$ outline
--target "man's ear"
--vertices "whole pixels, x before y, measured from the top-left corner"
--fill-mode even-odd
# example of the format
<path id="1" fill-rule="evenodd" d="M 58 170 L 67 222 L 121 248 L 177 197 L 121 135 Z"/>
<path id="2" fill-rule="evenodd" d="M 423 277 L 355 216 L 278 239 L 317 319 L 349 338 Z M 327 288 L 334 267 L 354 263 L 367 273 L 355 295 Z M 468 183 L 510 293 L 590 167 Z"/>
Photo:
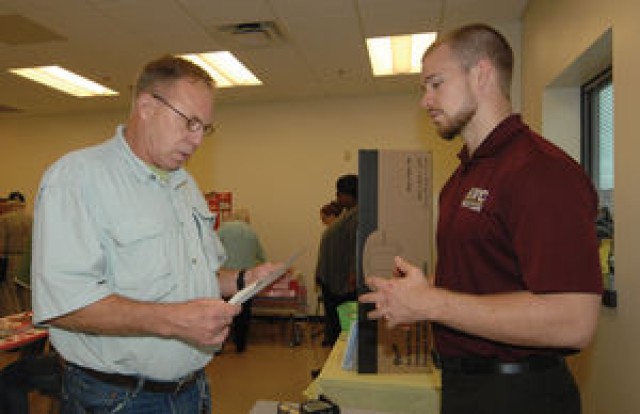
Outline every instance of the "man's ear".
<path id="1" fill-rule="evenodd" d="M 478 89 L 482 90 L 486 89 L 493 81 L 493 83 L 497 82 L 496 71 L 493 65 L 488 58 L 481 58 L 471 69 L 472 79 Z"/>
<path id="2" fill-rule="evenodd" d="M 142 118 L 146 119 L 153 114 L 156 108 L 155 104 L 155 100 L 151 94 L 146 92 L 141 92 L 134 100 L 134 105 L 137 112 Z"/>

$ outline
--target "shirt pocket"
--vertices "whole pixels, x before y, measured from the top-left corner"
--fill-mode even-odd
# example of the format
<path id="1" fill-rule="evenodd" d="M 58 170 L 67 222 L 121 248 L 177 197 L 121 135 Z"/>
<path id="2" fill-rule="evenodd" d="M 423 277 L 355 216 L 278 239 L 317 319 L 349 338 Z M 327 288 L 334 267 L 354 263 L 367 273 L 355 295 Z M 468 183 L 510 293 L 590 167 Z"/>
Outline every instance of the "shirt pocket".
<path id="1" fill-rule="evenodd" d="M 160 222 L 142 219 L 134 221 L 123 221 L 112 230 L 113 246 L 112 270 L 114 277 L 114 287 L 116 292 L 129 298 L 141 300 L 158 300 L 166 297 L 175 289 L 176 284 L 172 277 L 170 254 L 167 249 L 163 235 L 163 227 Z"/>
<path id="2" fill-rule="evenodd" d="M 203 253 L 211 270 L 216 271 L 219 265 L 227 258 L 223 247 L 214 229 L 215 217 L 210 211 L 200 209 L 197 207 L 193 207 L 193 217 L 197 227 L 199 236 L 203 249 Z"/>

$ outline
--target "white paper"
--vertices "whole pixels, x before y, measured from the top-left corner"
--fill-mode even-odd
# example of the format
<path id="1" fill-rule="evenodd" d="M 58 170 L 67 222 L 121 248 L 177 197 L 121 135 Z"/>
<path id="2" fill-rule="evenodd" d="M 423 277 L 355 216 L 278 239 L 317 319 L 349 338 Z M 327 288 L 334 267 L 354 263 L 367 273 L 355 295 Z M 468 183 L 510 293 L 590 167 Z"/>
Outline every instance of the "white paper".
<path id="1" fill-rule="evenodd" d="M 300 256 L 304 249 L 300 249 L 290 257 L 287 261 L 263 278 L 247 286 L 236 293 L 233 297 L 229 299 L 228 303 L 235 304 L 242 304 L 254 296 L 259 292 L 274 282 L 288 270 L 296 259 Z"/>

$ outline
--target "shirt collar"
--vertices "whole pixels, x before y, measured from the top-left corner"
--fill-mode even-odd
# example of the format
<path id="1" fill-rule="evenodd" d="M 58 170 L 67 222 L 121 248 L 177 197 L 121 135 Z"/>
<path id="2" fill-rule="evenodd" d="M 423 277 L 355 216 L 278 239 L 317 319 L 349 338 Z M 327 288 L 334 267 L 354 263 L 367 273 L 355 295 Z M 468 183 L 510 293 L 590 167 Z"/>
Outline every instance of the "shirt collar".
<path id="1" fill-rule="evenodd" d="M 177 188 L 183 184 L 187 180 L 187 175 L 183 168 L 169 172 L 166 178 L 162 177 L 152 168 L 137 156 L 131 149 L 124 136 L 125 126 L 120 124 L 117 128 L 115 138 L 117 142 L 119 150 L 127 161 L 136 177 L 142 181 L 155 181 L 162 185 L 167 185 L 173 188 Z"/>
<path id="2" fill-rule="evenodd" d="M 479 146 L 470 157 L 467 145 L 464 145 L 462 149 L 458 154 L 458 158 L 465 167 L 471 164 L 476 160 L 492 157 L 501 151 L 504 147 L 510 143 L 513 137 L 518 135 L 517 133 L 526 127 L 522 122 L 520 114 L 511 114 L 497 125 Z"/>

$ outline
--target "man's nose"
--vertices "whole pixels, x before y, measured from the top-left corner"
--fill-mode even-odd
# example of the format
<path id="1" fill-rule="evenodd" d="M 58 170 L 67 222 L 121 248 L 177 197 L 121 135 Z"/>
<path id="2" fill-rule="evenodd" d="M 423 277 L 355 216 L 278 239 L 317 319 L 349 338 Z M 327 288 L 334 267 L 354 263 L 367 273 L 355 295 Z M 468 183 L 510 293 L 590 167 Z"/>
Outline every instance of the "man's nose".
<path id="1" fill-rule="evenodd" d="M 193 143 L 196 147 L 200 146 L 203 140 L 203 135 L 204 137 L 203 131 L 189 131 L 188 137 L 189 141 Z"/>
<path id="2" fill-rule="evenodd" d="M 422 95 L 421 99 L 420 100 L 420 105 L 425 109 L 429 109 L 434 106 L 433 105 L 433 94 L 427 90 L 425 90 Z"/>

